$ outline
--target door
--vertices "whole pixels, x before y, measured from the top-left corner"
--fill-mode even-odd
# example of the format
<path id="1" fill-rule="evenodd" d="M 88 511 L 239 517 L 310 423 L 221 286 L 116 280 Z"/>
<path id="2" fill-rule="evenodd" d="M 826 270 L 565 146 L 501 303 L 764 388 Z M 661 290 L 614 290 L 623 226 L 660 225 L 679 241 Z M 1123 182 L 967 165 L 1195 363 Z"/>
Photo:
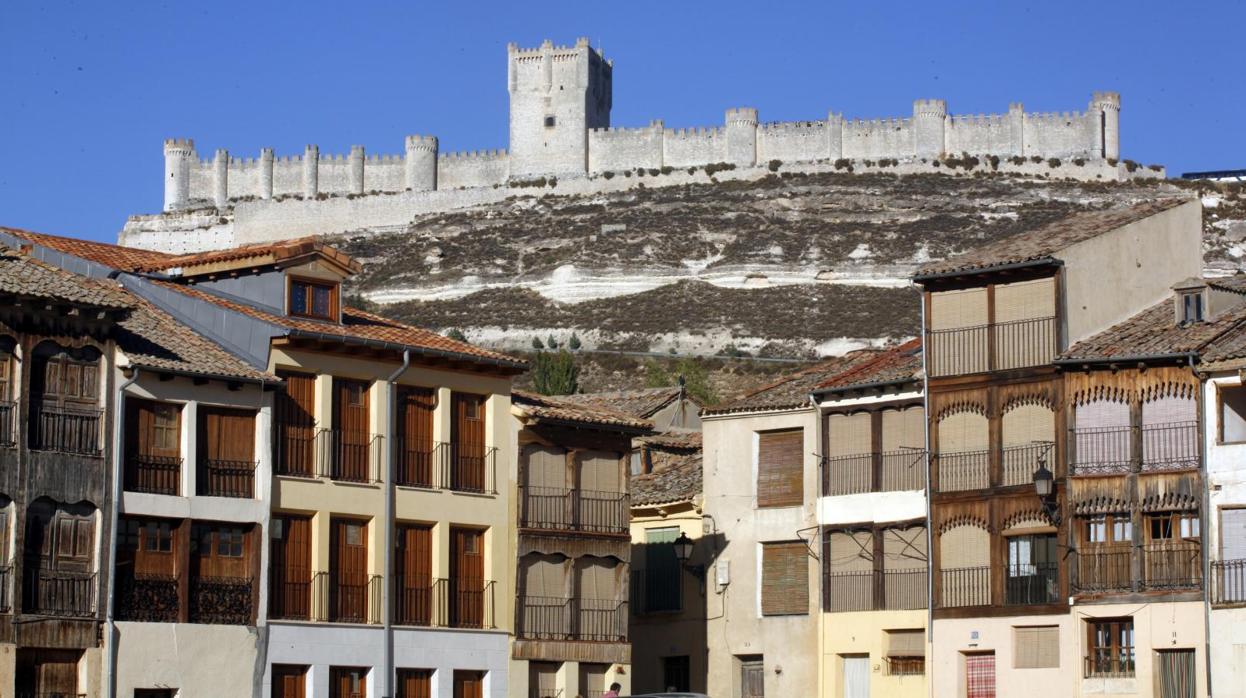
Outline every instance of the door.
<path id="1" fill-rule="evenodd" d="M 270 612 L 273 618 L 309 620 L 311 607 L 311 590 L 312 572 L 310 563 L 311 543 L 311 522 L 309 517 L 286 515 L 274 517 L 272 521 L 271 562 Z"/>
<path id="2" fill-rule="evenodd" d="M 126 430 L 125 487 L 127 491 L 176 495 L 180 493 L 180 406 L 174 404 L 131 398 L 126 399 Z"/>
<path id="3" fill-rule="evenodd" d="M 367 669 L 360 667 L 331 667 L 330 674 L 330 698 L 367 698 L 366 689 L 366 683 Z"/>
<path id="4" fill-rule="evenodd" d="M 452 528 L 451 533 L 452 538 L 450 592 L 450 627 L 465 627 L 476 628 L 483 627 L 484 603 L 483 546 L 483 532 L 476 529 Z"/>
<path id="5" fill-rule="evenodd" d="M 740 665 L 741 669 L 741 698 L 764 698 L 764 661 L 760 658 L 742 660 Z"/>
<path id="6" fill-rule="evenodd" d="M 398 458 L 396 477 L 396 484 L 417 487 L 433 487 L 433 418 L 436 402 L 434 389 L 408 386 L 401 386 L 398 392 L 399 428 Z"/>
<path id="7" fill-rule="evenodd" d="M 843 698 L 868 698 L 870 694 L 870 661 L 868 655 L 846 655 L 842 657 L 843 667 L 842 677 L 843 683 Z"/>
<path id="8" fill-rule="evenodd" d="M 285 390 L 278 393 L 276 403 L 275 472 L 280 475 L 290 475 L 312 477 L 315 434 L 315 375 L 289 372 L 278 372 L 279 377 L 285 381 Z"/>
<path id="9" fill-rule="evenodd" d="M 556 662 L 543 662 L 531 661 L 529 665 L 529 693 L 528 698 L 562 698 L 557 685 L 557 674 L 561 664 Z M 600 691 L 595 693 L 582 682 L 580 691 L 581 695 L 599 695 Z"/>
<path id="10" fill-rule="evenodd" d="M 585 696 L 599 696 L 607 690 L 606 677 L 609 664 L 580 663 L 579 676 L 580 693 Z"/>
<path id="11" fill-rule="evenodd" d="M 690 657 L 686 655 L 666 657 L 662 658 L 663 668 L 663 688 L 669 692 L 687 692 L 691 690 L 690 683 Z"/>
<path id="12" fill-rule="evenodd" d="M 397 579 L 396 622 L 401 625 L 427 626 L 431 623 L 433 606 L 431 597 L 433 584 L 431 563 L 432 553 L 432 526 L 420 524 L 399 524 L 397 532 Z"/>
<path id="13" fill-rule="evenodd" d="M 16 695 L 24 696 L 28 695 L 42 697 L 46 696 L 54 698 L 62 696 L 68 698 L 79 695 L 78 688 L 78 667 L 81 656 L 81 651 L 49 649 L 17 649 L 15 684 Z"/>
<path id="14" fill-rule="evenodd" d="M 36 349 L 31 375 L 31 395 L 38 396 L 38 402 L 31 405 L 30 432 L 31 449 L 98 455 L 101 449 L 99 394 L 99 354 L 93 349 L 72 350 L 45 344 Z"/>
<path id="15" fill-rule="evenodd" d="M 1220 560 L 1223 564 L 1218 569 L 1214 568 L 1219 591 L 1217 600 L 1226 603 L 1239 603 L 1246 602 L 1246 508 L 1221 509 L 1221 524 L 1220 531 L 1221 543 Z"/>
<path id="16" fill-rule="evenodd" d="M 198 437 L 199 443 L 197 489 L 199 495 L 250 498 L 254 497 L 255 443 L 255 411 L 201 406 Z"/>
<path id="17" fill-rule="evenodd" d="M 1191 649 L 1157 651 L 1157 662 L 1159 668 L 1157 694 L 1158 698 L 1195 698 L 1196 683 L 1195 676 L 1195 651 Z"/>
<path id="18" fill-rule="evenodd" d="M 331 455 L 331 478 L 363 483 L 370 481 L 369 456 L 369 445 L 371 440 L 369 414 L 369 383 L 363 381 L 334 378 L 333 430 Z"/>
<path id="19" fill-rule="evenodd" d="M 966 680 L 966 698 L 995 698 L 996 694 L 995 673 L 995 653 L 965 655 Z"/>
<path id="20" fill-rule="evenodd" d="M 220 623 L 242 625 L 253 624 L 252 545 L 253 533 L 250 527 L 227 524 L 194 524 L 191 531 L 190 579 L 191 601 L 190 606 L 191 622 L 206 623 Z"/>
<path id="21" fill-rule="evenodd" d="M 83 504 L 66 504 L 54 505 L 44 500 L 37 501 L 28 508 L 25 548 L 25 579 L 22 585 L 23 609 L 32 612 L 53 612 L 70 616 L 90 616 L 95 611 L 94 556 L 94 508 Z"/>
<path id="22" fill-rule="evenodd" d="M 453 417 L 452 424 L 452 462 L 451 485 L 452 489 L 463 491 L 482 491 L 486 490 L 485 399 L 482 395 L 462 393 L 453 393 L 452 402 Z"/>
<path id="23" fill-rule="evenodd" d="M 345 519 L 333 519 L 331 525 L 330 570 L 330 597 L 331 621 L 361 623 L 368 621 L 366 612 L 368 574 L 367 525 L 365 521 Z"/>
<path id="24" fill-rule="evenodd" d="M 432 671 L 417 669 L 397 669 L 397 698 L 431 698 L 431 685 Z"/>
<path id="25" fill-rule="evenodd" d="M 273 665 L 272 672 L 272 686 L 271 694 L 272 698 L 305 698 L 306 692 L 306 681 L 307 667 L 303 666 L 281 665 Z"/>
<path id="26" fill-rule="evenodd" d="M 483 698 L 483 686 L 484 672 L 476 671 L 469 671 L 455 670 L 453 676 L 453 698 Z"/>

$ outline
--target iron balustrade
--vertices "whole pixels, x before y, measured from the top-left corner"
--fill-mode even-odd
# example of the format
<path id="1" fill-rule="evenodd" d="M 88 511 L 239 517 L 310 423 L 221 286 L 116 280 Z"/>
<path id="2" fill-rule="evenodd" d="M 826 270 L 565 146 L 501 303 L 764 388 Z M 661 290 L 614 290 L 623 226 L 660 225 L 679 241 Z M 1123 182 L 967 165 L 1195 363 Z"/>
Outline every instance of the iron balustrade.
<path id="1" fill-rule="evenodd" d="M 1028 485 L 1032 484 L 1034 474 L 1038 469 L 1038 462 L 1042 460 L 1053 465 L 1051 452 L 1054 446 L 1054 442 L 1031 442 L 1031 443 L 1004 447 L 1001 454 L 1002 476 L 1001 486 L 1009 486 Z"/>
<path id="2" fill-rule="evenodd" d="M 828 612 L 872 611 L 877 610 L 913 610 L 927 608 L 927 571 L 922 568 L 906 570 L 873 570 L 842 572 L 829 572 L 824 574 L 825 591 L 824 606 Z"/>
<path id="3" fill-rule="evenodd" d="M 991 600 L 990 585 L 990 566 L 950 568 L 940 570 L 940 607 L 945 608 L 989 605 Z"/>
<path id="4" fill-rule="evenodd" d="M 378 624 L 382 622 L 381 607 L 383 588 L 383 578 L 379 575 L 369 575 L 365 573 L 351 574 L 340 572 L 330 573 L 328 579 L 328 599 L 326 620 L 330 622 L 362 624 Z"/>
<path id="5" fill-rule="evenodd" d="M 925 479 L 926 451 L 919 449 L 901 449 L 892 451 L 852 454 L 827 457 L 823 459 L 823 493 L 828 496 L 834 496 L 860 493 L 925 489 Z"/>
<path id="6" fill-rule="evenodd" d="M 1089 655 L 1084 658 L 1085 666 L 1084 678 L 1130 678 L 1135 676 L 1135 661 L 1134 646 L 1122 646 L 1115 652 L 1109 648 L 1092 648 Z"/>
<path id="7" fill-rule="evenodd" d="M 444 598 L 444 590 L 439 586 L 445 582 L 427 575 L 413 575 L 395 574 L 394 617 L 393 622 L 398 625 L 428 627 L 445 624 L 445 614 L 436 612 L 442 610 L 437 603 L 439 596 Z"/>
<path id="8" fill-rule="evenodd" d="M 32 427 L 30 449 L 93 456 L 100 456 L 102 452 L 101 428 L 103 409 L 84 409 L 56 408 L 39 405 L 32 405 L 31 423 Z"/>
<path id="9" fill-rule="evenodd" d="M 573 525 L 575 530 L 587 532 L 625 534 L 629 531 L 630 515 L 629 498 L 626 492 L 599 491 L 578 489 L 572 491 L 573 510 L 575 514 Z"/>
<path id="10" fill-rule="evenodd" d="M 255 471 L 258 465 L 255 461 L 212 459 L 201 459 L 200 463 L 202 471 L 197 484 L 198 495 L 237 498 L 254 498 L 254 489 Z"/>
<path id="11" fill-rule="evenodd" d="M 484 580 L 465 578 L 449 578 L 443 586 L 447 590 L 448 600 L 448 627 L 486 629 L 494 628 L 494 582 Z"/>
<path id="12" fill-rule="evenodd" d="M 96 614 L 97 574 L 38 569 L 38 562 L 28 563 L 24 576 L 22 609 L 27 613 L 57 617 L 80 618 L 91 617 Z"/>
<path id="13" fill-rule="evenodd" d="M 995 355 L 991 370 L 1008 370 L 1042 365 L 1052 362 L 1057 354 L 1057 329 L 1055 317 L 1043 317 L 1002 322 L 998 322 L 993 325 Z"/>
<path id="14" fill-rule="evenodd" d="M 496 462 L 497 448 L 475 443 L 458 442 L 450 444 L 449 455 L 443 464 L 442 482 L 444 487 L 453 491 L 486 494 L 497 494 L 496 485 Z"/>
<path id="15" fill-rule="evenodd" d="M 435 578 L 425 575 L 400 575 L 395 576 L 393 622 L 398 625 L 408 626 L 490 629 L 495 628 L 494 609 L 494 581 L 446 578 Z"/>
<path id="16" fill-rule="evenodd" d="M 1072 437 L 1072 452 L 1070 456 L 1070 474 L 1075 475 L 1099 475 L 1125 473 L 1130 471 L 1132 462 L 1131 447 L 1133 428 L 1129 426 L 1117 426 L 1115 427 L 1092 427 L 1071 429 Z"/>
<path id="17" fill-rule="evenodd" d="M 17 411 L 16 404 L 10 401 L 0 401 L 0 447 L 11 447 L 16 445 L 16 431 L 15 427 Z"/>
<path id="18" fill-rule="evenodd" d="M 823 490 L 827 496 L 847 495 L 873 491 L 874 453 L 863 453 L 826 457 L 823 463 Z"/>
<path id="19" fill-rule="evenodd" d="M 400 435 L 397 439 L 397 459 L 395 465 L 396 485 L 430 489 L 435 488 L 434 473 L 444 469 L 437 466 L 449 457 L 449 447 L 447 443 L 412 439 Z"/>
<path id="20" fill-rule="evenodd" d="M 1133 589 L 1132 563 L 1133 555 L 1128 546 L 1110 547 L 1105 546 L 1101 548 L 1089 547 L 1069 553 L 1076 571 L 1076 579 L 1072 586 L 1076 593 L 1097 593 L 1126 592 Z"/>
<path id="21" fill-rule="evenodd" d="M 133 453 L 127 455 L 125 465 L 125 491 L 155 494 L 174 495 L 180 494 L 180 477 L 182 465 L 182 458 L 173 456 L 159 456 Z"/>
<path id="22" fill-rule="evenodd" d="M 53 691 L 50 692 L 40 691 L 31 692 L 27 691 L 19 691 L 14 694 L 16 698 L 88 698 L 88 694 L 84 693 Z"/>
<path id="23" fill-rule="evenodd" d="M 381 457 L 382 437 L 371 433 L 333 428 L 320 429 L 316 436 L 317 450 L 317 475 L 336 481 L 363 483 L 381 482 L 377 472 Z"/>
<path id="24" fill-rule="evenodd" d="M 11 586 L 11 577 L 12 569 L 11 564 L 0 565 L 0 613 L 7 613 L 12 611 Z"/>
<path id="25" fill-rule="evenodd" d="M 927 453 L 924 449 L 908 448 L 891 451 L 881 453 L 882 480 L 879 491 L 898 491 L 921 490 L 925 488 L 927 458 Z"/>
<path id="26" fill-rule="evenodd" d="M 626 641 L 628 623 L 627 602 L 618 600 L 530 596 L 520 596 L 519 602 L 517 635 L 523 639 L 616 642 Z"/>
<path id="27" fill-rule="evenodd" d="M 989 324 L 970 327 L 932 330 L 926 330 L 926 340 L 924 344 L 928 352 L 928 365 L 931 377 L 937 377 L 987 372 L 989 368 L 988 348 Z"/>
<path id="28" fill-rule="evenodd" d="M 945 453 L 940 453 L 936 456 L 937 460 L 938 490 L 944 492 L 983 489 L 990 486 L 990 450 L 976 450 Z"/>
<path id="29" fill-rule="evenodd" d="M 114 584 L 115 614 L 119 620 L 142 622 L 178 622 L 180 609 L 179 580 L 176 575 L 166 575 L 118 571 Z"/>
<path id="30" fill-rule="evenodd" d="M 278 421 L 274 425 L 274 472 L 279 475 L 306 477 L 315 477 L 316 429 L 315 424 L 293 424 Z"/>
<path id="31" fill-rule="evenodd" d="M 518 608 L 516 633 L 519 638 L 531 640 L 568 640 L 573 638 L 572 620 L 574 616 L 571 598 L 535 596 L 524 595 L 518 598 Z"/>
<path id="32" fill-rule="evenodd" d="M 233 577 L 199 576 L 190 578 L 190 589 L 189 619 L 191 623 L 236 625 L 252 625 L 254 600 L 253 581 L 250 577 Z"/>
<path id="33" fill-rule="evenodd" d="M 520 486 L 520 526 L 526 528 L 620 534 L 627 534 L 629 523 L 628 493 L 544 487 Z"/>
<path id="34" fill-rule="evenodd" d="M 651 570 L 633 568 L 630 572 L 630 599 L 635 614 L 679 612 L 683 610 L 682 581 L 682 570 L 677 564 L 668 567 Z"/>
<path id="35" fill-rule="evenodd" d="M 1142 586 L 1147 589 L 1162 590 L 1197 589 L 1201 587 L 1202 579 L 1201 550 L 1199 544 L 1189 543 L 1174 544 L 1160 543 L 1153 543 L 1142 546 L 1141 550 Z"/>
<path id="36" fill-rule="evenodd" d="M 1246 560 L 1240 559 L 1232 560 L 1217 560 L 1211 562 L 1211 568 L 1213 583 L 1212 603 L 1217 605 L 1246 604 Z"/>
<path id="37" fill-rule="evenodd" d="M 1043 317 L 956 328 L 927 330 L 925 345 L 928 349 L 928 366 L 932 377 L 953 376 L 1038 366 L 1050 363 L 1058 353 L 1058 331 L 1055 317 Z"/>
<path id="38" fill-rule="evenodd" d="M 1163 471 L 1197 469 L 1199 465 L 1199 430 L 1197 421 L 1187 421 L 1145 425 L 1141 429 L 1142 452 L 1141 471 Z"/>
<path id="39" fill-rule="evenodd" d="M 300 620 L 304 621 L 323 620 L 323 614 L 319 613 L 320 607 L 313 602 L 315 595 L 314 590 L 322 591 L 328 574 L 304 569 L 291 569 L 274 565 L 270 569 L 269 594 L 269 618 L 279 620 Z"/>
<path id="40" fill-rule="evenodd" d="M 1005 603 L 1009 605 L 1024 605 L 1056 603 L 1060 598 L 1058 563 L 1027 563 L 1010 565 L 1006 568 L 1005 591 Z"/>

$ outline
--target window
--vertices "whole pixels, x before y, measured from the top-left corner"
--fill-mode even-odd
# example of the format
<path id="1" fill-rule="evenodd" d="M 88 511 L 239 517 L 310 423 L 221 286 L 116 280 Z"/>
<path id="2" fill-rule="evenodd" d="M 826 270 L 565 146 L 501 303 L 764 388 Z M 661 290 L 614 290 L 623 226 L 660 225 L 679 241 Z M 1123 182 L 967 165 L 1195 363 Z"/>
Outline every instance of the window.
<path id="1" fill-rule="evenodd" d="M 1116 514 L 1085 518 L 1083 522 L 1082 542 L 1089 544 L 1128 544 L 1132 542 L 1132 522 L 1128 514 Z"/>
<path id="2" fill-rule="evenodd" d="M 552 128 L 555 126 L 556 122 L 555 116 L 549 115 L 544 117 L 544 126 L 547 128 Z"/>
<path id="3" fill-rule="evenodd" d="M 633 578 L 640 580 L 632 584 L 638 611 L 644 613 L 682 611 L 681 565 L 676 557 L 673 544 L 680 534 L 679 527 L 663 527 L 645 530 L 645 543 L 643 551 L 643 568 L 633 571 Z"/>
<path id="4" fill-rule="evenodd" d="M 663 687 L 666 692 L 690 692 L 690 659 L 688 655 L 662 657 L 663 675 Z"/>
<path id="5" fill-rule="evenodd" d="M 167 553 L 172 552 L 172 530 L 170 524 L 166 522 L 147 522 L 142 525 L 141 535 L 143 540 L 143 550 L 147 552 L 156 552 Z"/>
<path id="6" fill-rule="evenodd" d="M 1220 413 L 1218 438 L 1221 443 L 1241 443 L 1246 442 L 1246 386 L 1220 386 L 1218 393 Z"/>
<path id="7" fill-rule="evenodd" d="M 1019 669 L 1030 668 L 1059 668 L 1059 626 L 1013 627 L 1014 641 L 1014 667 Z"/>
<path id="8" fill-rule="evenodd" d="M 244 554 L 244 532 L 242 528 L 236 527 L 220 527 L 196 525 L 198 552 L 201 556 L 207 557 L 212 556 L 214 551 L 217 557 L 228 558 L 242 558 Z"/>
<path id="9" fill-rule="evenodd" d="M 1200 322 L 1204 319 L 1203 297 L 1201 292 L 1181 293 L 1181 322 L 1185 323 Z"/>
<path id="10" fill-rule="evenodd" d="M 1120 619 L 1098 619 L 1087 622 L 1088 638 L 1086 664 L 1086 677 L 1129 677 L 1134 675 L 1134 629 L 1131 617 Z"/>
<path id="11" fill-rule="evenodd" d="M 1200 522 L 1198 516 L 1192 513 L 1164 513 L 1147 515 L 1147 528 L 1150 541 L 1173 541 L 1180 539 L 1197 542 L 1200 536 Z"/>
<path id="12" fill-rule="evenodd" d="M 925 659 L 925 635 L 924 630 L 918 629 L 886 630 L 886 660 L 887 670 L 890 675 L 924 675 Z"/>
<path id="13" fill-rule="evenodd" d="M 772 507 L 799 506 L 803 501 L 803 429 L 758 433 L 757 507 Z"/>
<path id="14" fill-rule="evenodd" d="M 804 542 L 800 541 L 762 543 L 761 612 L 763 616 L 784 615 L 800 615 L 808 613 L 808 573 L 807 550 Z"/>
<path id="15" fill-rule="evenodd" d="M 291 278 L 289 288 L 289 314 L 298 316 L 329 320 L 337 320 L 337 307 L 338 285 L 334 283 Z"/>
<path id="16" fill-rule="evenodd" d="M 1053 602 L 1059 599 L 1059 582 L 1057 572 L 1056 535 L 1023 535 L 1008 538 L 1007 599 L 1008 604 L 1036 604 Z"/>

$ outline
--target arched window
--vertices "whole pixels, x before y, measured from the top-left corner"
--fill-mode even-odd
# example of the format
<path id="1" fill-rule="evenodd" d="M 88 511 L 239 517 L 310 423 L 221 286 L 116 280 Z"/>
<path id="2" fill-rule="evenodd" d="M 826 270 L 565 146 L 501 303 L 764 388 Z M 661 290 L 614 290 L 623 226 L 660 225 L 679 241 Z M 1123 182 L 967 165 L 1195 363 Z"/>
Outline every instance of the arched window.
<path id="1" fill-rule="evenodd" d="M 978 524 L 966 522 L 954 525 L 943 532 L 939 539 L 941 600 L 942 607 L 987 605 L 990 601 L 990 537 L 988 532 Z"/>
<path id="2" fill-rule="evenodd" d="M 938 486 L 941 491 L 950 491 L 985 488 L 989 485 L 989 426 L 987 418 L 978 412 L 965 410 L 944 416 L 938 423 Z"/>
<path id="3" fill-rule="evenodd" d="M 1003 463 L 1003 485 L 1023 485 L 1031 482 L 1039 460 L 1043 459 L 1049 469 L 1055 470 L 1054 455 L 1051 450 L 1055 440 L 1055 413 L 1046 405 L 1035 403 L 1020 403 L 1005 412 L 1002 419 Z"/>
<path id="4" fill-rule="evenodd" d="M 1142 469 L 1147 470 L 1164 470 L 1197 468 L 1199 460 L 1197 406 L 1193 395 L 1164 395 L 1142 402 Z"/>
<path id="5" fill-rule="evenodd" d="M 1106 399 L 1096 399 L 1076 406 L 1074 415 L 1075 423 L 1072 463 L 1072 474 L 1084 474 L 1124 472 L 1129 470 L 1131 457 L 1130 438 L 1131 433 L 1129 407 L 1126 402 Z"/>

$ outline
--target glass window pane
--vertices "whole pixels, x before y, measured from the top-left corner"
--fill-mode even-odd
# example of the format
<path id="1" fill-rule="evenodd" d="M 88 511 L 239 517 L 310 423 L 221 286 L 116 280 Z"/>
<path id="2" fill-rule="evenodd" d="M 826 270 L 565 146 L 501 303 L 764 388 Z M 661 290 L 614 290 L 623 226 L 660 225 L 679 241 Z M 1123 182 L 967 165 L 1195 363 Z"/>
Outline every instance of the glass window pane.
<path id="1" fill-rule="evenodd" d="M 324 286 L 312 286 L 312 309 L 311 314 L 318 317 L 329 318 L 331 314 L 331 288 Z"/>
<path id="2" fill-rule="evenodd" d="M 307 299 L 308 285 L 304 283 L 295 281 L 290 284 L 290 312 L 293 314 L 307 314 L 308 310 L 307 303 Z"/>

